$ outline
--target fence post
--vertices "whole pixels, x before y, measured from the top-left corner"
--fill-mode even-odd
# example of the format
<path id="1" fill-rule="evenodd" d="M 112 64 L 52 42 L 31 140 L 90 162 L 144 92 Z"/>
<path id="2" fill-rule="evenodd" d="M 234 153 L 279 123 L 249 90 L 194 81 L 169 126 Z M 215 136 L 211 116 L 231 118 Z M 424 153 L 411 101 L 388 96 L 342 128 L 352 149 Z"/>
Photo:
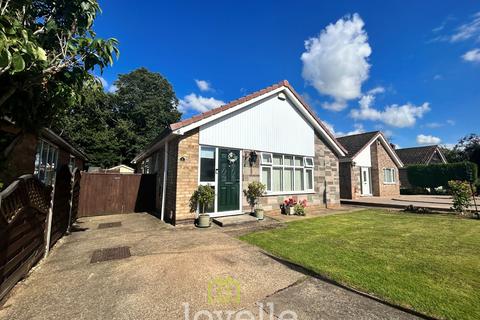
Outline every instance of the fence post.
<path id="1" fill-rule="evenodd" d="M 72 211 L 73 203 L 73 199 L 75 183 L 75 178 L 76 174 L 74 173 L 79 169 L 75 168 L 72 173 L 71 181 L 70 186 L 70 191 L 69 210 L 69 214 L 67 226 L 66 234 L 70 234 L 71 228 Z"/>
<path id="2" fill-rule="evenodd" d="M 51 195 L 50 204 L 48 212 L 46 224 L 46 228 L 45 233 L 46 231 L 45 240 L 46 238 L 45 251 L 44 258 L 48 257 L 50 246 L 51 233 L 53 214 L 54 199 L 55 191 L 55 183 L 54 183 L 52 188 Z"/>

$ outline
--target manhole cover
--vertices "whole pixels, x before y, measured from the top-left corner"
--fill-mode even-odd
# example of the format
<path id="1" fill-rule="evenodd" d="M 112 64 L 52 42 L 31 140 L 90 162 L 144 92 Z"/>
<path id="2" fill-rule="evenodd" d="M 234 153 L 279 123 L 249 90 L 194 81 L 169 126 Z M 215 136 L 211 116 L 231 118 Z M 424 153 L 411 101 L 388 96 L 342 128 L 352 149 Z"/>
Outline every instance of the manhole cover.
<path id="1" fill-rule="evenodd" d="M 102 262 L 105 261 L 121 259 L 127 258 L 131 256 L 130 251 L 128 246 L 123 246 L 125 247 L 118 247 L 102 249 L 95 250 L 92 255 L 90 263 Z"/>
<path id="2" fill-rule="evenodd" d="M 98 225 L 98 229 L 102 229 L 115 227 L 119 227 L 123 224 L 120 222 L 110 222 L 108 223 L 101 223 Z"/>

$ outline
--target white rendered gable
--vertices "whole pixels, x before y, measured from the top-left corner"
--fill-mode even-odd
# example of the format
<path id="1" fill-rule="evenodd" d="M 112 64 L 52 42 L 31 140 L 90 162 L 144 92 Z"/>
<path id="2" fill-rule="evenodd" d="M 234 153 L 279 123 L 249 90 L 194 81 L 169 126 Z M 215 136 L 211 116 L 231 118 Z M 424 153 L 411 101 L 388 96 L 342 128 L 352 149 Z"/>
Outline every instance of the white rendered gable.
<path id="1" fill-rule="evenodd" d="M 304 118 L 293 104 L 287 99 L 281 100 L 276 94 L 251 105 L 219 118 L 200 127 L 199 144 L 232 148 L 247 149 L 277 153 L 291 154 L 309 156 L 314 156 L 314 130 L 310 123 Z"/>

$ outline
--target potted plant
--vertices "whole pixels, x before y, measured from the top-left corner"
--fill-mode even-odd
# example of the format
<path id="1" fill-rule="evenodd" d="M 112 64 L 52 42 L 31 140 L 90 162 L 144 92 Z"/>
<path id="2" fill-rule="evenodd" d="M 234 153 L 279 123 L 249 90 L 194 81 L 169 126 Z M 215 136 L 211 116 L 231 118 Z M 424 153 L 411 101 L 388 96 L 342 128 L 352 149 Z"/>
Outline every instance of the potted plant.
<path id="1" fill-rule="evenodd" d="M 197 227 L 204 228 L 211 226 L 210 220 L 210 216 L 206 211 L 208 205 L 213 202 L 215 197 L 215 193 L 213 189 L 210 185 L 200 185 L 193 193 L 190 199 L 190 212 L 197 212 L 197 207 L 199 212 L 197 219 Z"/>
<path id="2" fill-rule="evenodd" d="M 305 210 L 305 209 L 307 205 L 307 200 L 305 199 L 301 201 L 300 201 L 294 205 L 293 210 L 295 215 L 304 216 L 306 215 Z"/>
<path id="3" fill-rule="evenodd" d="M 297 202 L 295 199 L 291 198 L 285 200 L 282 206 L 282 213 L 286 214 L 287 215 L 292 215 L 296 212 L 294 212 L 294 208 L 297 203 Z"/>
<path id="4" fill-rule="evenodd" d="M 252 181 L 254 182 L 249 183 L 247 189 L 248 190 L 244 190 L 244 195 L 246 196 L 247 200 L 255 214 L 255 217 L 259 220 L 263 220 L 264 218 L 264 211 L 258 201 L 260 197 L 264 195 L 266 189 L 266 185 L 262 183 L 257 181 Z"/>

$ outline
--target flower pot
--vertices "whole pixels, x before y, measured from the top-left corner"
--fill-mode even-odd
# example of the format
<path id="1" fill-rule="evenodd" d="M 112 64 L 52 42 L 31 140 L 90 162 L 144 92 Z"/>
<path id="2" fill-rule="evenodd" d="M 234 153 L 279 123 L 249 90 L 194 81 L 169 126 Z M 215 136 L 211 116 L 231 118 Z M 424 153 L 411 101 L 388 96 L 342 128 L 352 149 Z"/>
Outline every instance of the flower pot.
<path id="1" fill-rule="evenodd" d="M 263 220 L 264 218 L 264 210 L 260 208 L 256 209 L 255 210 L 255 217 L 259 220 Z"/>
<path id="2" fill-rule="evenodd" d="M 210 227 L 211 223 L 210 222 L 210 216 L 207 214 L 200 214 L 197 221 L 197 227 L 202 228 L 206 228 Z"/>
<path id="3" fill-rule="evenodd" d="M 287 208 L 287 214 L 290 215 L 294 215 L 295 213 L 294 208 L 295 207 L 291 206 Z"/>

